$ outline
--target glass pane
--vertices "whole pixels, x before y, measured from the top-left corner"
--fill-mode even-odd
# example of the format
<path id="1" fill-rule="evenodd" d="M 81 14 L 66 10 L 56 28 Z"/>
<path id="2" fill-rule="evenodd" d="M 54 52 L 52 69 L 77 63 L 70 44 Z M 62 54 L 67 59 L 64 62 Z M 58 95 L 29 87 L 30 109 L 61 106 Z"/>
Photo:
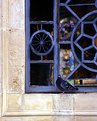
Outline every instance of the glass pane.
<path id="1" fill-rule="evenodd" d="M 60 0 L 60 3 L 64 3 L 68 0 Z"/>
<path id="2" fill-rule="evenodd" d="M 30 75 L 30 81 L 31 79 L 30 84 L 31 85 L 45 86 L 49 86 L 54 84 L 53 79 L 54 81 L 53 72 L 53 64 L 31 64 Z"/>
<path id="3" fill-rule="evenodd" d="M 70 0 L 69 4 L 86 4 L 87 2 L 87 4 L 91 3 L 95 3 L 95 0 Z"/>
<path id="4" fill-rule="evenodd" d="M 70 72 L 74 70 L 74 65 L 75 67 L 74 62 L 74 58 L 72 52 L 70 48 L 70 45 L 67 45 L 67 48 L 66 45 L 61 45 L 60 50 L 60 73 L 61 77 L 65 78 Z"/>
<path id="5" fill-rule="evenodd" d="M 37 24 L 31 24 L 30 27 L 30 36 L 32 36 L 34 32 L 35 32 L 41 29 L 41 25 Z"/>
<path id="6" fill-rule="evenodd" d="M 30 60 L 41 60 L 41 57 L 33 53 L 33 52 L 30 48 Z"/>
<path id="7" fill-rule="evenodd" d="M 91 71 L 90 71 L 85 68 L 81 66 L 81 67 L 76 70 L 71 76 L 70 79 L 82 80 L 89 79 L 95 79 L 96 77 L 95 73 Z"/>
<path id="8" fill-rule="evenodd" d="M 54 53 L 54 49 L 47 55 L 43 56 L 43 60 L 46 60 L 44 61 L 49 60 L 54 60 L 54 55 L 53 57 Z"/>
<path id="9" fill-rule="evenodd" d="M 69 40 L 70 42 L 70 38 L 73 30 L 77 22 L 77 19 L 71 14 L 72 13 L 68 11 L 65 7 L 61 7 L 60 10 L 60 20 L 59 29 L 60 37 L 60 41 L 68 41 Z"/>
<path id="10" fill-rule="evenodd" d="M 80 18 L 89 13 L 89 12 L 93 12 L 92 11 L 97 9 L 95 6 L 96 5 L 90 5 L 84 6 L 86 5 L 82 6 L 72 6 L 70 7 Z M 84 8 L 85 8 L 85 9 L 84 10 Z"/>
<path id="11" fill-rule="evenodd" d="M 33 21 L 38 21 L 43 20 L 41 21 L 53 20 L 53 0 L 30 0 L 30 20 Z"/>
<path id="12" fill-rule="evenodd" d="M 75 80 L 74 82 L 76 86 L 81 86 L 79 85 L 84 86 L 97 86 L 97 81 L 93 79 L 89 79 L 85 80 Z"/>

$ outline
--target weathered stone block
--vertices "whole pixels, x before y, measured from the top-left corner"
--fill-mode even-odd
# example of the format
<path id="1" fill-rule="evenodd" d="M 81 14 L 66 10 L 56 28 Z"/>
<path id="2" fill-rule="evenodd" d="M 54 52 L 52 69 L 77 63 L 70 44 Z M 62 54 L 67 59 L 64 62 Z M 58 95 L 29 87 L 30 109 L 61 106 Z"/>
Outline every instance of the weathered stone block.
<path id="1" fill-rule="evenodd" d="M 74 117 L 72 116 L 53 116 L 53 121 L 74 121 Z"/>
<path id="2" fill-rule="evenodd" d="M 0 94 L 0 117 L 3 115 L 1 114 L 2 112 L 2 94 Z"/>
<path id="3" fill-rule="evenodd" d="M 24 110 L 29 110 L 41 112 L 42 111 L 52 111 L 53 107 L 53 103 L 52 96 L 51 94 L 27 94 L 29 95 L 25 94 L 23 98 L 23 101 L 22 106 Z"/>
<path id="4" fill-rule="evenodd" d="M 23 118 L 23 121 L 54 121 L 52 116 L 36 116 L 38 117 L 32 116 L 34 117 L 29 117 Z"/>
<path id="5" fill-rule="evenodd" d="M 23 118 L 21 117 L 6 117 L 2 118 L 2 121 L 23 121 Z"/>
<path id="6" fill-rule="evenodd" d="M 11 95 L 7 95 L 7 101 L 8 111 L 13 111 L 11 112 L 17 111 L 15 112 L 20 111 L 21 111 L 22 101 L 22 96 L 19 94 L 9 94 Z"/>
<path id="7" fill-rule="evenodd" d="M 75 121 L 97 121 L 97 116 L 75 116 Z"/>
<path id="8" fill-rule="evenodd" d="M 15 30 L 11 30 L 9 33 L 9 40 L 8 45 L 9 43 L 8 54 L 9 52 L 8 56 L 9 54 L 8 59 L 8 66 L 9 64 L 8 72 L 9 74 L 8 73 L 9 77 L 8 75 L 9 80 L 8 85 L 9 85 L 8 92 L 11 93 L 22 93 L 24 92 L 25 74 L 25 44 L 24 35 L 24 31 Z"/>
<path id="9" fill-rule="evenodd" d="M 95 112 L 96 111 L 97 113 L 97 94 L 95 93 L 96 94 L 91 94 L 87 93 L 89 94 L 78 94 L 74 95 L 74 110 L 76 111 L 80 111 L 85 112 L 83 111 L 88 112 L 90 111 Z"/>
<path id="10" fill-rule="evenodd" d="M 0 121 L 4 121 L 3 120 L 0 116 Z"/>
<path id="11" fill-rule="evenodd" d="M 69 94 L 56 94 L 54 95 L 53 96 L 53 109 L 57 111 L 68 111 L 66 112 L 71 111 L 73 110 L 73 95 Z"/>
<path id="12" fill-rule="evenodd" d="M 25 20 L 24 22 L 25 18 L 25 7 L 24 9 L 25 3 L 24 5 L 25 0 L 9 0 L 9 28 L 22 29 L 24 29 L 25 25 Z"/>
<path id="13" fill-rule="evenodd" d="M 1 69 L 2 65 L 2 41 L 1 43 L 2 37 L 2 32 L 1 34 L 2 27 L 1 23 L 2 19 L 2 12 L 1 14 L 2 8 L 1 10 L 2 6 L 2 1 L 0 0 L 0 93 L 2 93 L 1 87 L 2 79 L 2 67 Z"/>

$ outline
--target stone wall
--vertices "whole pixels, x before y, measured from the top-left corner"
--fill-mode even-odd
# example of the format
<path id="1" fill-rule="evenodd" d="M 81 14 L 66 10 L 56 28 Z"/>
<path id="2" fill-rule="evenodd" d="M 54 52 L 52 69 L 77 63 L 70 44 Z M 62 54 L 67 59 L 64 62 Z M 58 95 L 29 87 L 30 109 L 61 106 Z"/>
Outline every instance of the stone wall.
<path id="1" fill-rule="evenodd" d="M 25 0 L 0 0 L 0 52 L 0 121 L 87 121 L 96 121 L 97 119 L 97 93 L 93 93 L 67 94 L 25 94 Z"/>

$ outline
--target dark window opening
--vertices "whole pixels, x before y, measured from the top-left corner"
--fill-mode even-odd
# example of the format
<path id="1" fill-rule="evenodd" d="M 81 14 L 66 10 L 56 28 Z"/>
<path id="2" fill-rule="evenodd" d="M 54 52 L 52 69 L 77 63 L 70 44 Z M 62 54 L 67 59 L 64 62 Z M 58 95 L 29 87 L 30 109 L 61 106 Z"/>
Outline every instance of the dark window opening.
<path id="1" fill-rule="evenodd" d="M 30 0 L 30 20 L 33 21 L 38 21 L 43 20 L 41 21 L 53 20 L 53 0 Z"/>
<path id="2" fill-rule="evenodd" d="M 97 35 L 97 6 L 95 0 L 80 0 L 82 1 L 74 0 L 26 0 L 27 6 L 26 4 L 27 10 L 26 26 L 27 38 L 27 49 L 26 56 L 27 54 L 26 79 L 26 92 L 59 92 L 61 91 L 56 84 L 59 75 L 60 75 L 62 79 L 69 83 L 70 85 L 79 87 L 79 90 L 76 90 L 76 92 L 81 92 L 83 91 L 83 87 L 95 87 L 97 86 Z M 70 87 L 67 85 L 65 85 L 65 87 L 68 91 L 67 92 L 71 91 L 72 93 L 72 89 L 67 89 Z M 60 85 L 64 87 L 63 84 L 65 84 L 61 82 Z M 97 91 L 96 87 L 95 89 Z M 89 88 L 88 91 L 90 91 Z"/>
<path id="3" fill-rule="evenodd" d="M 87 0 L 89 1 L 85 0 L 79 0 L 81 1 L 75 0 L 71 0 L 69 4 L 84 4 L 95 3 L 95 0 Z"/>
<path id="4" fill-rule="evenodd" d="M 30 85 L 48 86 L 53 85 L 53 65 L 51 64 L 31 64 L 30 77 L 31 75 L 30 80 L 31 78 Z"/>
<path id="5" fill-rule="evenodd" d="M 94 10 L 95 10 L 95 6 L 94 5 L 84 6 L 86 5 L 82 6 L 71 6 L 71 8 L 80 18 L 87 14 L 88 13 Z M 85 8 L 85 9 L 84 10 L 84 8 Z"/>

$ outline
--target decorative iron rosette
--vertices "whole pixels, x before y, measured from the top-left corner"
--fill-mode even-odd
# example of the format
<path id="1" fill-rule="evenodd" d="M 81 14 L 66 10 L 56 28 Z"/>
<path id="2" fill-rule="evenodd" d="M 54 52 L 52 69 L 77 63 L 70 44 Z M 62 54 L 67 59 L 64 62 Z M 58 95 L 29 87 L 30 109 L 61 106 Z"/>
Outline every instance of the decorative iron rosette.
<path id="1" fill-rule="evenodd" d="M 31 49 L 33 52 L 34 53 L 37 55 L 42 56 L 49 54 L 52 50 L 53 48 L 53 42 L 54 44 L 53 38 L 50 33 L 44 30 L 38 30 L 38 31 L 34 33 L 31 37 L 30 41 L 30 45 Z"/>

